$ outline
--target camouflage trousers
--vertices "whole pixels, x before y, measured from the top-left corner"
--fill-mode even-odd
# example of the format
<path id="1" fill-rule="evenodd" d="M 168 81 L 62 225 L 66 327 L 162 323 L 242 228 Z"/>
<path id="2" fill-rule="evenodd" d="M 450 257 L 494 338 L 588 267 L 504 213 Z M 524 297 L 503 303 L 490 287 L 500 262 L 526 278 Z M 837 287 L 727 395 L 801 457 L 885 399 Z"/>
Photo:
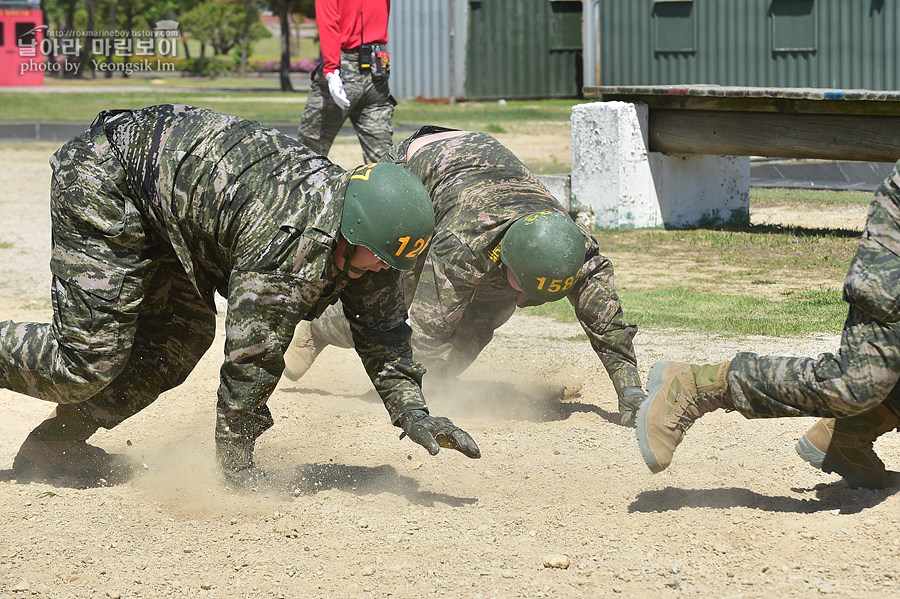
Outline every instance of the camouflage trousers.
<path id="1" fill-rule="evenodd" d="M 362 148 L 364 163 L 387 161 L 387 153 L 393 140 L 392 116 L 396 102 L 390 93 L 387 80 L 374 81 L 370 73 L 360 71 L 356 52 L 341 52 L 340 76 L 350 104 L 349 109 L 341 109 L 333 100 L 328 89 L 328 84 L 320 69 L 313 72 L 310 91 L 298 130 L 298 137 L 305 145 L 322 155 L 327 156 L 335 138 L 349 116 Z"/>
<path id="2" fill-rule="evenodd" d="M 516 309 L 515 300 L 510 298 L 508 293 L 501 292 L 493 293 L 490 288 L 482 288 L 477 291 L 451 336 L 445 339 L 438 339 L 428 336 L 413 320 L 411 321 L 413 358 L 425 366 L 429 374 L 449 377 L 458 375 L 468 368 L 492 339 L 494 331 L 508 321 Z M 319 348 L 329 345 L 347 348 L 353 347 L 350 327 L 343 313 L 342 304 L 338 302 L 330 307 L 319 317 L 311 323 L 311 330 L 315 344 Z"/>
<path id="3" fill-rule="evenodd" d="M 160 393 L 182 383 L 214 340 L 215 313 L 202 299 L 176 258 L 157 251 L 146 234 L 139 212 L 127 193 L 124 172 L 110 150 L 102 124 L 68 142 L 52 158 L 51 210 L 53 243 L 51 259 L 53 316 L 51 323 L 0 322 L 0 387 L 56 403 L 74 403 L 88 419 L 110 429 L 153 402 Z"/>
<path id="4" fill-rule="evenodd" d="M 887 324 L 874 319 L 851 305 L 843 331 L 838 354 L 825 353 L 816 358 L 762 356 L 752 353 L 738 353 L 732 361 L 727 376 L 728 393 L 735 409 L 748 418 L 796 416 L 838 417 L 850 416 L 872 409 L 890 397 L 896 397 L 900 390 L 897 385 L 900 374 L 900 328 L 897 323 Z"/>

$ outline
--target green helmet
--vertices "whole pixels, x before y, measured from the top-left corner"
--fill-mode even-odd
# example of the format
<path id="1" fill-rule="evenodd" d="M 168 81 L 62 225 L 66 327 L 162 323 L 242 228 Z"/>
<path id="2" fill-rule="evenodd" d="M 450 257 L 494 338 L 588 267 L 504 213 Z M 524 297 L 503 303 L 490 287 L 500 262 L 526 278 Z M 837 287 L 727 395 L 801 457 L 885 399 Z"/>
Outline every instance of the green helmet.
<path id="1" fill-rule="evenodd" d="M 568 216 L 548 210 L 530 214 L 515 221 L 508 229 L 502 239 L 500 259 L 507 268 L 515 281 L 528 296 L 541 301 L 555 301 L 565 296 L 574 284 L 576 275 L 584 263 L 585 241 L 580 229 Z"/>
<path id="2" fill-rule="evenodd" d="M 373 163 L 358 167 L 351 173 L 347 187 L 341 221 L 340 231 L 349 244 L 367 247 L 379 258 L 392 267 L 401 270 L 410 270 L 429 244 L 434 228 L 434 211 L 428 192 L 419 180 L 405 168 L 389 163 Z"/>

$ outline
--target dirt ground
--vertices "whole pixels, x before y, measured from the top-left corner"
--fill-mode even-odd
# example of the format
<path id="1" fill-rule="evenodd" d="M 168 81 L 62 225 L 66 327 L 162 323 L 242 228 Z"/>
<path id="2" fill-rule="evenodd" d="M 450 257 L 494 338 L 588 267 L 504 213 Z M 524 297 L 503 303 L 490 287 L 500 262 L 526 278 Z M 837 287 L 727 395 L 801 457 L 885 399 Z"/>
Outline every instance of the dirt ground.
<path id="1" fill-rule="evenodd" d="M 613 386 L 586 342 L 569 341 L 580 328 L 519 315 L 505 325 L 483 355 L 456 383 L 425 385 L 432 412 L 452 418 L 478 441 L 484 456 L 475 462 L 447 449 L 434 457 L 397 434 L 352 352 L 328 347 L 301 382 L 282 381 L 269 402 L 277 424 L 258 441 L 257 458 L 272 482 L 244 495 L 227 490 L 216 476 L 213 452 L 214 410 L 222 335 L 187 382 L 121 426 L 95 435 L 94 443 L 129 460 L 135 476 L 118 485 L 83 488 L 15 481 L 9 468 L 25 435 L 52 410 L 51 404 L 0 390 L 0 599 L 168 597 L 215 598 L 381 597 L 548 598 L 603 597 L 897 597 L 900 592 L 900 495 L 885 491 L 852 490 L 837 477 L 812 470 L 794 454 L 793 445 L 814 419 L 750 420 L 718 411 L 703 418 L 690 432 L 667 472 L 652 476 L 640 457 L 633 431 L 618 425 Z M 49 159 L 53 144 L 0 144 L 0 313 L 6 319 L 46 321 L 49 317 Z M 837 337 L 721 339 L 660 330 L 641 330 L 635 340 L 643 376 L 658 358 L 722 361 L 741 349 L 770 354 L 812 355 L 837 348 Z M 876 448 L 891 468 L 900 470 L 900 433 L 882 436 Z"/>

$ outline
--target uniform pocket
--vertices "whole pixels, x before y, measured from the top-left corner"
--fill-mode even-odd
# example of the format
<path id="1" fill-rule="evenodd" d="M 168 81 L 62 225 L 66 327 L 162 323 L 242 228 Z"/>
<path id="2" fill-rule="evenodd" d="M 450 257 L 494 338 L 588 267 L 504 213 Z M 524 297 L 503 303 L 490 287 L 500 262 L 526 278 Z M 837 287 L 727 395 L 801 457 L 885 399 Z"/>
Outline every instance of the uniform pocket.
<path id="1" fill-rule="evenodd" d="M 886 322 L 897 322 L 900 317 L 900 257 L 881 243 L 867 231 L 863 235 L 849 269 L 843 291 L 843 299 L 879 321 Z"/>
<path id="2" fill-rule="evenodd" d="M 63 345 L 77 351 L 113 355 L 127 351 L 133 340 L 136 320 L 138 315 L 141 296 L 141 282 L 123 277 L 106 278 L 101 290 L 93 286 L 87 280 L 66 281 L 54 276 L 52 291 L 54 314 L 53 324 L 55 335 Z"/>

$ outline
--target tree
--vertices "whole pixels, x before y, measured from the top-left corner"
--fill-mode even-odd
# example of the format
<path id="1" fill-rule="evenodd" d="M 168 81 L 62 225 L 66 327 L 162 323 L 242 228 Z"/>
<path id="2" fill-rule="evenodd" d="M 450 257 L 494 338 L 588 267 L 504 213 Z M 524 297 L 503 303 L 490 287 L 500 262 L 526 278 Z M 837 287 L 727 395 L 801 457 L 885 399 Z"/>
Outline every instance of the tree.
<path id="1" fill-rule="evenodd" d="M 289 15 L 293 11 L 305 16 L 315 16 L 315 0 L 269 0 L 269 6 L 279 19 L 281 34 L 281 54 L 279 78 L 282 91 L 294 91 L 290 79 L 290 41 L 291 31 Z"/>
<path id="2" fill-rule="evenodd" d="M 271 35 L 261 22 L 258 11 L 242 0 L 238 2 L 232 1 L 212 1 L 199 4 L 180 17 L 180 26 L 182 31 L 191 33 L 192 37 L 202 42 L 211 44 L 216 54 L 226 54 L 241 42 L 245 29 L 245 23 L 250 22 L 246 37 L 249 42 Z"/>

